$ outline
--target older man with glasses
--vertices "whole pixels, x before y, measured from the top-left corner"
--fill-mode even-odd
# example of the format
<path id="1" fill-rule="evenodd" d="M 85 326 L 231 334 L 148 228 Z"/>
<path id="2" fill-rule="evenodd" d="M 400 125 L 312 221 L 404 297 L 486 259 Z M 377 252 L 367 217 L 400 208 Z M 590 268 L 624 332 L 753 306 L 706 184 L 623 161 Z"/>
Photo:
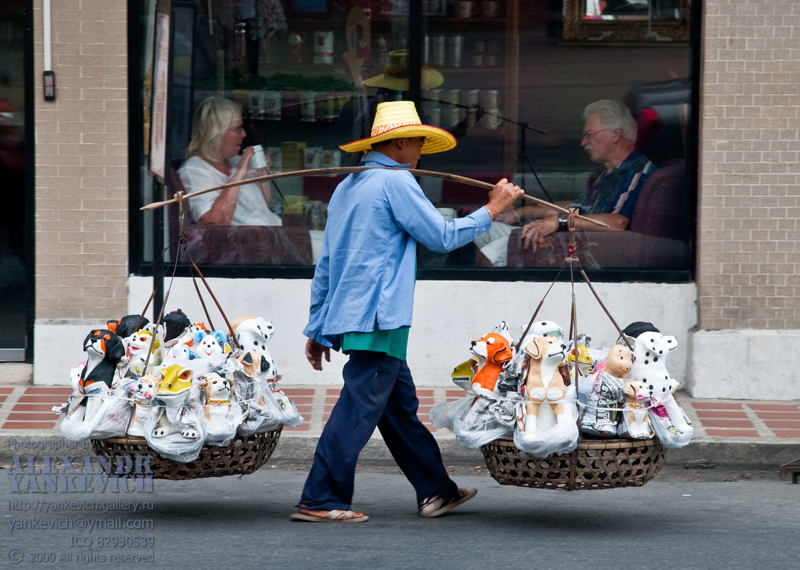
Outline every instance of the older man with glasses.
<path id="1" fill-rule="evenodd" d="M 636 148 L 637 126 L 628 108 L 618 102 L 604 99 L 586 105 L 583 115 L 585 121 L 581 144 L 593 162 L 601 163 L 605 167 L 583 194 L 570 205 L 579 213 L 606 223 L 609 231 L 621 231 L 627 229 L 641 188 L 646 180 L 656 169 L 655 165 Z M 548 214 L 546 216 L 523 225 L 521 232 L 524 247 L 535 251 L 538 245 L 546 243 L 548 235 L 569 229 L 566 214 Z M 575 228 L 596 230 L 600 227 L 575 217 Z"/>

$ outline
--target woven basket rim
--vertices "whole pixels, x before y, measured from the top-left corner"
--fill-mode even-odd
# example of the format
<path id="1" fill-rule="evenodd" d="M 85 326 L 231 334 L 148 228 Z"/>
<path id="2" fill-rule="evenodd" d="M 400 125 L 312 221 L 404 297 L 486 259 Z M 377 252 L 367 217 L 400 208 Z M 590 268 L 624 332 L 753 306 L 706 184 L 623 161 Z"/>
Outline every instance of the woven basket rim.
<path id="1" fill-rule="evenodd" d="M 91 440 L 94 453 L 99 455 L 110 454 L 144 454 L 150 457 L 150 468 L 154 479 L 165 479 L 180 480 L 231 475 L 241 475 L 253 473 L 265 465 L 273 453 L 284 426 L 281 424 L 269 430 L 245 435 L 237 434 L 227 446 L 204 445 L 196 459 L 185 463 L 162 456 L 159 452 L 148 446 L 145 438 L 126 435 Z"/>
<path id="2" fill-rule="evenodd" d="M 625 449 L 632 448 L 661 446 L 660 442 L 655 438 L 638 440 L 622 439 L 592 440 L 582 440 L 578 442 L 576 449 L 581 450 Z M 516 447 L 512 439 L 500 438 L 491 442 L 486 445 L 510 445 Z M 556 454 L 559 455 L 568 455 L 566 454 Z M 521 449 L 520 452 L 525 453 Z"/>

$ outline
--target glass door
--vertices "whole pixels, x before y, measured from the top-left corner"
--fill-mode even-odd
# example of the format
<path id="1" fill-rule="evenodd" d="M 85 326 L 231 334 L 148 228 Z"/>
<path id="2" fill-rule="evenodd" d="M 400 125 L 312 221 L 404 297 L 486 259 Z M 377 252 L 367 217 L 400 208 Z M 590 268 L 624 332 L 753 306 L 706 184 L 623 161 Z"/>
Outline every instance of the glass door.
<path id="1" fill-rule="evenodd" d="M 33 245 L 28 236 L 29 215 L 26 188 L 25 127 L 26 80 L 25 46 L 26 42 L 25 23 L 29 0 L 4 0 L 0 5 L 0 177 L 3 187 L 4 204 L 0 214 L 0 361 L 24 361 L 26 356 L 29 299 L 28 289 L 30 282 L 28 258 Z"/>

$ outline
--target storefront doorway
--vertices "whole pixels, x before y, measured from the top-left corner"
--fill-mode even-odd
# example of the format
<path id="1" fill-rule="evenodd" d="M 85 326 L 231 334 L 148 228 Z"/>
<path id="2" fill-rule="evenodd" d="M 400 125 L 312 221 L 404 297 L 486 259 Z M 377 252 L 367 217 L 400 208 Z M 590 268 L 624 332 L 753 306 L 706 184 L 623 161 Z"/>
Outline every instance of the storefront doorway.
<path id="1" fill-rule="evenodd" d="M 26 156 L 26 115 L 27 89 L 26 72 L 30 67 L 26 59 L 26 47 L 30 42 L 30 0 L 4 0 L 0 6 L 0 179 L 3 190 L 3 206 L 0 210 L 0 361 L 23 361 L 31 358 L 30 341 L 32 302 L 32 256 L 33 246 L 30 229 L 30 173 L 27 168 L 30 163 Z"/>

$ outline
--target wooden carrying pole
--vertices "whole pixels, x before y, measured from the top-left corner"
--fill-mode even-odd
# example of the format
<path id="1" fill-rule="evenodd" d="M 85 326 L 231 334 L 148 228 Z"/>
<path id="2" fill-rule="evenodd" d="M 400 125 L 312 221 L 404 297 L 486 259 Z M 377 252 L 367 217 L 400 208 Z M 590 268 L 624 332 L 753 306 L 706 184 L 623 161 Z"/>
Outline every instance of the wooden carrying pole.
<path id="1" fill-rule="evenodd" d="M 494 185 L 490 183 L 462 176 L 435 171 L 397 167 L 385 167 L 357 166 L 355 167 L 335 167 L 300 170 L 282 173 L 262 175 L 201 190 L 167 200 L 151 203 L 140 208 L 140 210 L 151 210 L 207 193 L 239 185 L 283 178 L 310 175 L 320 175 L 350 173 L 355 173 L 370 169 L 378 168 L 392 170 L 406 171 L 415 175 L 432 177 L 481 188 L 488 190 L 493 189 Z M 542 206 L 556 210 L 563 213 L 570 214 L 570 210 L 547 201 L 524 194 L 523 198 Z M 575 217 L 602 227 L 609 227 L 604 222 L 581 215 L 575 214 Z"/>

